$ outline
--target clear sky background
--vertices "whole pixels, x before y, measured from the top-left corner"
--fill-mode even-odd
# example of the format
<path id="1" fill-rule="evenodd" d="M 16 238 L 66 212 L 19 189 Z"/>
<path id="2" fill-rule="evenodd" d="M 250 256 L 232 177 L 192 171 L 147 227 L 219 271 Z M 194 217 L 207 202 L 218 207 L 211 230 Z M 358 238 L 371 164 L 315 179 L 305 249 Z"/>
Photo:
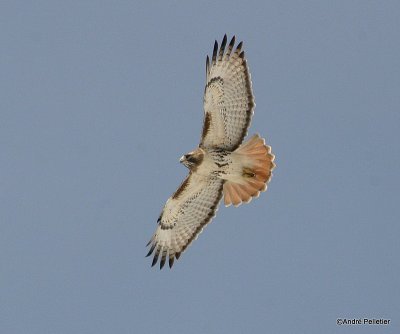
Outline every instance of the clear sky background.
<path id="1" fill-rule="evenodd" d="M 400 227 L 399 197 L 400 179 L 400 1 L 229 1 L 211 2 L 158 1 L 3 1 L 0 5 L 0 333 L 8 333 L 314 333 L 400 333 Z M 145 245 L 156 229 L 156 220 L 165 202 L 188 172 L 178 161 L 180 156 L 198 146 L 202 124 L 202 97 L 205 79 L 205 57 L 212 52 L 214 39 L 221 40 L 225 33 L 243 40 L 249 63 L 257 106 L 249 134 L 260 132 L 275 152 L 277 167 L 267 192 L 251 203 L 236 209 L 221 206 L 216 217 L 171 270 L 151 268 Z M 337 326 L 336 318 L 391 318 L 390 326 Z"/>

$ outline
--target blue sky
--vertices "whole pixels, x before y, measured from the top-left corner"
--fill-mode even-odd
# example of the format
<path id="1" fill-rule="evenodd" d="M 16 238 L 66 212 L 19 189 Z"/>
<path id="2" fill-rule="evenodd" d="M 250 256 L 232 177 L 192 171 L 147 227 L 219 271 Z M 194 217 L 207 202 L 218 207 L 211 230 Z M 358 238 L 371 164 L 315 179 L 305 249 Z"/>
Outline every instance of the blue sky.
<path id="1" fill-rule="evenodd" d="M 399 266 L 400 108 L 400 4 L 396 1 L 232 1 L 206 2 L 4 1 L 0 6 L 0 104 L 0 332 L 5 333 L 282 333 L 398 333 L 400 319 Z M 265 137 L 276 155 L 277 167 L 267 192 L 249 204 L 236 209 L 221 206 L 216 217 L 170 271 L 151 267 L 144 247 L 154 231 L 162 206 L 188 172 L 178 161 L 180 156 L 198 146 L 202 123 L 202 96 L 205 78 L 205 57 L 212 52 L 214 39 L 221 39 L 225 33 L 244 41 L 257 105 L 249 134 L 257 132 Z M 337 326 L 336 318 L 391 318 L 389 326 Z"/>

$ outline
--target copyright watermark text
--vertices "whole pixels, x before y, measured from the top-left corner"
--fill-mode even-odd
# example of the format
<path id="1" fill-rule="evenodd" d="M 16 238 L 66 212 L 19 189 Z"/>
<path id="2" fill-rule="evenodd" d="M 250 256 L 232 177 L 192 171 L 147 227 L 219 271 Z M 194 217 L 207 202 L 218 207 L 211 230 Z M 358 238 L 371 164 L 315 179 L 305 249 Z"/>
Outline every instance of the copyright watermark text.
<path id="1" fill-rule="evenodd" d="M 380 319 L 372 318 L 338 318 L 336 321 L 337 325 L 389 325 L 391 321 L 391 319 L 379 318 Z"/>

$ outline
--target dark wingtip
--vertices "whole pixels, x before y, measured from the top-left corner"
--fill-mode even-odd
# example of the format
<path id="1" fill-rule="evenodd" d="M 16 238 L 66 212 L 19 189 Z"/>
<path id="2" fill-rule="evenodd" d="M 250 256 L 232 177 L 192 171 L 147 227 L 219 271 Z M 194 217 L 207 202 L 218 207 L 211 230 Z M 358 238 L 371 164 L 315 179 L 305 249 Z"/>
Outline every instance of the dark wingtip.
<path id="1" fill-rule="evenodd" d="M 174 263 L 174 256 L 170 256 L 169 259 L 169 266 L 171 269 Z"/>
<path id="2" fill-rule="evenodd" d="M 216 62 L 216 58 L 218 49 L 218 42 L 215 40 L 213 52 L 212 58 L 213 64 Z"/>
<path id="3" fill-rule="evenodd" d="M 244 59 L 245 57 L 245 53 L 246 52 L 242 51 L 241 52 L 239 55 L 240 58 Z"/>
<path id="4" fill-rule="evenodd" d="M 227 35 L 225 34 L 222 41 L 220 49 L 220 56 L 221 58 L 224 52 L 227 41 Z"/>
<path id="5" fill-rule="evenodd" d="M 235 41 L 235 36 L 233 36 L 228 46 L 227 56 L 229 57 L 233 48 Z"/>
<path id="6" fill-rule="evenodd" d="M 243 42 L 241 41 L 237 46 L 236 51 L 237 49 L 237 52 L 241 51 L 242 45 L 243 47 Z"/>
<path id="7" fill-rule="evenodd" d="M 164 266 L 166 261 L 166 257 L 164 256 L 162 256 L 160 263 L 160 271 Z"/>
<path id="8" fill-rule="evenodd" d="M 155 253 L 152 263 L 152 267 L 157 263 L 160 252 L 160 247 L 158 247 Z"/>
<path id="9" fill-rule="evenodd" d="M 180 252 L 179 252 L 175 254 L 176 259 L 178 260 L 181 254 Z"/>
<path id="10" fill-rule="evenodd" d="M 147 257 L 149 257 L 153 252 L 156 246 L 157 245 L 153 244 L 146 256 Z"/>

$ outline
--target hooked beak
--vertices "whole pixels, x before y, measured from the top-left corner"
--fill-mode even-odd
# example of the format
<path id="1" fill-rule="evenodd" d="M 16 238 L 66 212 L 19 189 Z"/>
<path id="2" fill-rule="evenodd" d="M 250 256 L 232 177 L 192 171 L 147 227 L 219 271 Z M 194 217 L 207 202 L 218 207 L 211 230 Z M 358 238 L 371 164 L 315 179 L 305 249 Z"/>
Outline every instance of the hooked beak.
<path id="1" fill-rule="evenodd" d="M 184 162 L 185 158 L 184 154 L 180 159 L 179 162 L 182 163 Z"/>

